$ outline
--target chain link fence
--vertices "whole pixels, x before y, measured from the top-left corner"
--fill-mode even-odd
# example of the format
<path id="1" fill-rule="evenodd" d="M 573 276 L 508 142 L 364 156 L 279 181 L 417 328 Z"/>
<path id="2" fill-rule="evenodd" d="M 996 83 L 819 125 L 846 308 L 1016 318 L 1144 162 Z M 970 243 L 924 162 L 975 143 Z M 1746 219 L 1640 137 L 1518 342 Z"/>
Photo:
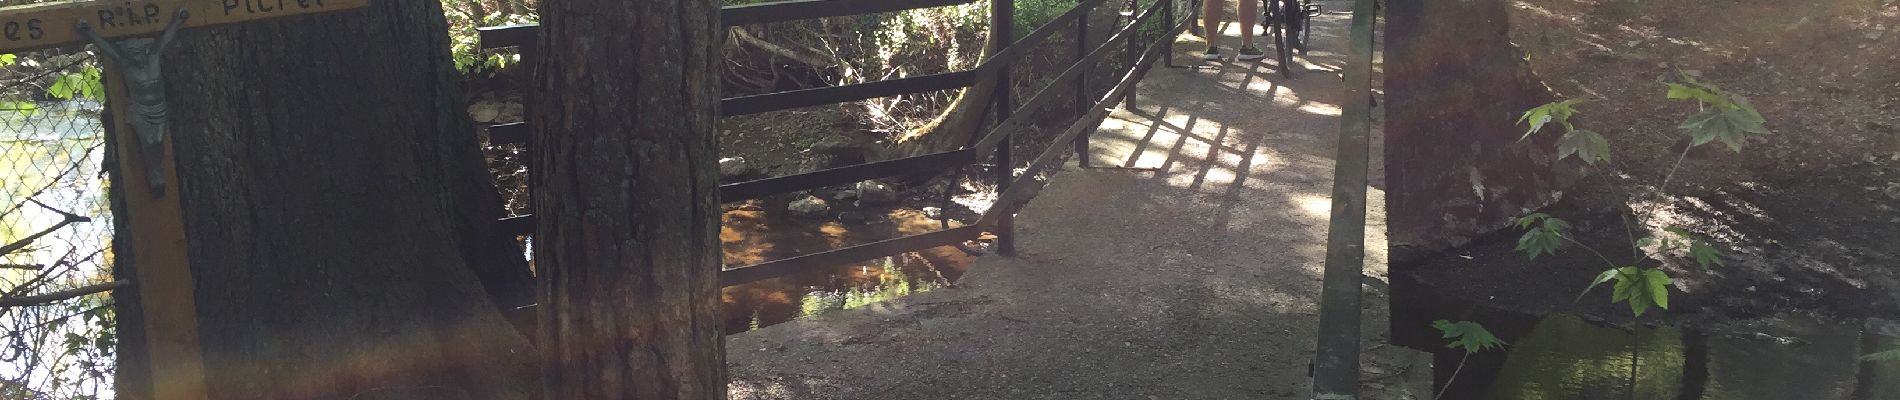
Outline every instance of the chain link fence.
<path id="1" fill-rule="evenodd" d="M 107 156 L 101 120 L 103 89 L 95 59 L 81 48 L 0 55 L 0 399 L 91 399 L 112 397 L 115 333 L 109 288 L 112 284 L 110 244 L 113 227 L 102 166 Z"/>

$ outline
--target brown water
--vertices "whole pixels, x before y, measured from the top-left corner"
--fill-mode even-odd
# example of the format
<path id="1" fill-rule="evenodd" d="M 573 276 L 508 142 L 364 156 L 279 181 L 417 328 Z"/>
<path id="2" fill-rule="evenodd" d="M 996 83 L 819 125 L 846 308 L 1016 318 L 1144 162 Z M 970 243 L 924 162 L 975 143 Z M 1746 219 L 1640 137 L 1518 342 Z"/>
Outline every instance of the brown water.
<path id="1" fill-rule="evenodd" d="M 723 289 L 725 332 L 737 333 L 826 312 L 853 308 L 942 287 L 955 281 L 969 266 L 972 256 L 952 245 L 831 267 L 816 269 L 788 276 Z M 864 213 L 867 221 L 860 224 L 847 224 L 836 221 L 803 221 L 777 218 L 755 208 L 741 208 L 728 211 L 723 216 L 721 237 L 726 265 L 735 267 L 829 250 L 863 243 L 938 230 L 940 223 L 919 211 L 905 208 L 853 211 Z"/>

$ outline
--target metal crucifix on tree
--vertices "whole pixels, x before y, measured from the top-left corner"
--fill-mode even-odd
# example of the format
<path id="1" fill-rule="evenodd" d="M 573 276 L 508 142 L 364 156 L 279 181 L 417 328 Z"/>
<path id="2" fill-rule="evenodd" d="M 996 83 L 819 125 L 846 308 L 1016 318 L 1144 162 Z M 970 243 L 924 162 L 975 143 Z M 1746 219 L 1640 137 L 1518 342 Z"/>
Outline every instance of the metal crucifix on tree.
<path id="1" fill-rule="evenodd" d="M 0 55 L 84 43 L 94 44 L 103 57 L 108 108 L 107 131 L 117 150 L 118 176 L 142 176 L 146 184 L 114 185 L 124 198 L 127 220 L 130 249 L 115 249 L 114 253 L 124 255 L 115 264 L 136 270 L 134 284 L 144 316 L 139 322 L 146 335 L 152 397 L 159 399 L 206 399 L 203 365 L 197 330 L 195 299 L 178 190 L 166 190 L 166 183 L 177 179 L 171 145 L 168 109 L 160 63 L 165 49 L 180 29 L 229 24 L 366 7 L 372 0 L 105 0 L 50 3 L 0 8 Z M 158 35 L 157 39 L 135 37 Z"/>

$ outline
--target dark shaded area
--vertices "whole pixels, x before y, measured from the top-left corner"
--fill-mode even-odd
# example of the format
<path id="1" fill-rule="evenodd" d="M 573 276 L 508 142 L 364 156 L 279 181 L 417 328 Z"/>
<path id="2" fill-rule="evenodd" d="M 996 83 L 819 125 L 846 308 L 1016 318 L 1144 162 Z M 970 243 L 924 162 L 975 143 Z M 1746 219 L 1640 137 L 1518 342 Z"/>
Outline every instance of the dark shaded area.
<path id="1" fill-rule="evenodd" d="M 450 57 L 446 20 L 437 2 L 381 2 L 364 9 L 182 32 L 164 64 L 168 95 L 170 108 L 187 242 L 193 274 L 207 383 L 213 398 L 342 398 L 396 390 L 411 398 L 465 398 L 476 392 L 499 398 L 525 398 L 538 388 L 527 340 L 503 319 L 493 294 L 512 305 L 531 297 L 526 266 L 510 237 L 493 227 L 502 205 L 487 175 Z"/>
<path id="2" fill-rule="evenodd" d="M 1523 60 L 1523 55 L 1508 39 L 1507 2 L 1499 0 L 1441 1 L 1392 1 L 1386 8 L 1385 87 L 1387 100 L 1385 140 L 1388 234 L 1395 268 L 1428 253 L 1464 243 L 1477 235 L 1504 226 L 1509 220 L 1556 200 L 1558 191 L 1576 181 L 1579 170 L 1554 161 L 1547 150 L 1556 135 L 1539 135 L 1534 146 L 1517 142 L 1524 130 L 1513 122 L 1525 110 L 1551 101 L 1551 97 Z"/>

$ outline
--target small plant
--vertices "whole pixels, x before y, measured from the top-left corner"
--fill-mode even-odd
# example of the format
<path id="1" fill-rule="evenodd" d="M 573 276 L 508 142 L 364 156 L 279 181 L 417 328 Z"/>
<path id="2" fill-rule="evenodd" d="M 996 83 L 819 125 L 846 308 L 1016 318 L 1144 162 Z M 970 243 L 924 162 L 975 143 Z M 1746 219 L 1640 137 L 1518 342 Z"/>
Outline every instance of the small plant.
<path id="1" fill-rule="evenodd" d="M 1720 253 L 1705 237 L 1680 227 L 1668 227 L 1661 233 L 1632 240 L 1630 244 L 1637 259 L 1620 264 L 1569 235 L 1570 223 L 1547 214 L 1537 213 L 1517 219 L 1518 228 L 1526 230 L 1515 248 L 1533 260 L 1542 255 L 1554 255 L 1561 245 L 1568 243 L 1584 248 L 1604 261 L 1608 269 L 1600 273 L 1578 296 L 1578 301 L 1598 286 L 1613 281 L 1612 303 L 1627 303 L 1638 318 L 1651 308 L 1669 309 L 1669 289 L 1674 280 L 1660 268 L 1635 266 L 1653 255 L 1681 254 L 1691 258 L 1703 268 L 1724 264 Z M 1718 141 L 1739 152 L 1749 140 L 1768 133 L 1764 119 L 1745 97 L 1728 92 L 1687 74 L 1680 74 L 1679 82 L 1665 82 L 1667 99 L 1696 101 L 1699 111 L 1677 126 L 1692 138 L 1663 180 L 1658 191 L 1666 193 L 1670 181 L 1691 148 Z M 1612 160 L 1609 140 L 1594 132 L 1577 128 L 1568 120 L 1579 112 L 1575 106 L 1584 103 L 1584 99 L 1568 99 L 1540 106 L 1525 112 L 1518 122 L 1528 125 L 1528 130 L 1519 140 L 1525 140 L 1553 125 L 1562 127 L 1556 153 L 1559 159 L 1574 157 L 1592 166 Z"/>
<path id="2" fill-rule="evenodd" d="M 1476 322 L 1466 321 L 1453 322 L 1445 320 L 1438 320 L 1433 323 L 1434 328 L 1440 331 L 1445 339 L 1452 339 L 1446 348 L 1462 348 L 1468 354 L 1502 347 L 1505 343 Z"/>
<path id="3" fill-rule="evenodd" d="M 1445 347 L 1450 348 L 1460 348 L 1466 351 L 1453 373 L 1444 386 L 1434 398 L 1435 400 L 1443 397 L 1461 370 L 1469 356 L 1478 352 L 1503 347 L 1506 343 L 1475 322 L 1438 320 L 1433 323 L 1434 328 L 1442 333 L 1444 338 L 1452 340 Z"/>

